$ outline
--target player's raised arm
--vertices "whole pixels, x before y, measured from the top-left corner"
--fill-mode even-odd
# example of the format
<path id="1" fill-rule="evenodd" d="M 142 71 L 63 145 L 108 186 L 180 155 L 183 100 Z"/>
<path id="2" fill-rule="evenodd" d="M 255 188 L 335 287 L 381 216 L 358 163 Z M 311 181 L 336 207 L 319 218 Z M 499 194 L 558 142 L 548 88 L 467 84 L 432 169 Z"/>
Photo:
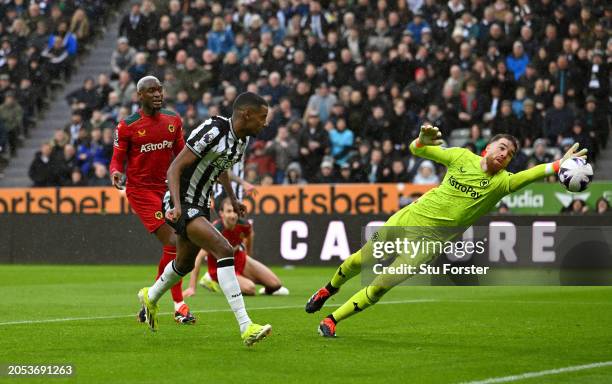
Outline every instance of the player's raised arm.
<path id="1" fill-rule="evenodd" d="M 438 128 L 428 124 L 422 126 L 418 138 L 412 141 L 409 148 L 413 155 L 429 159 L 447 166 L 454 160 L 459 157 L 464 150 L 460 148 L 454 148 L 444 149 L 439 147 L 443 142 L 441 138 L 442 135 Z"/>
<path id="2" fill-rule="evenodd" d="M 241 216 L 246 215 L 246 206 L 239 201 L 235 195 L 230 182 L 230 177 L 227 170 L 219 174 L 218 180 L 222 185 L 224 189 L 231 201 L 235 211 Z"/>
<path id="3" fill-rule="evenodd" d="M 181 215 L 180 186 L 180 178 L 184 169 L 199 159 L 188 147 L 185 147 L 174 160 L 171 164 L 167 172 L 168 186 L 174 207 L 166 212 L 166 217 L 175 223 Z"/>
<path id="4" fill-rule="evenodd" d="M 573 157 L 578 157 L 586 160 L 587 149 L 578 150 L 579 144 L 575 143 L 564 155 L 560 160 L 545 164 L 541 164 L 527 170 L 511 175 L 509 181 L 509 188 L 510 192 L 516 191 L 533 182 L 540 180 L 545 177 L 554 174 L 558 172 L 561 164 L 566 160 Z"/>

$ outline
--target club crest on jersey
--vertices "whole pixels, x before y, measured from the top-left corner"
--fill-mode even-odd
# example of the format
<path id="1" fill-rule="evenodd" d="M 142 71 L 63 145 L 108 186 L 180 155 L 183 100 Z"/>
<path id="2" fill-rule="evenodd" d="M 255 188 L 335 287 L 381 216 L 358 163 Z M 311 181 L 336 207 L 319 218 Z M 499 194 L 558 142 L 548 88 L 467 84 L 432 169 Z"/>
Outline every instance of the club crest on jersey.
<path id="1" fill-rule="evenodd" d="M 146 130 L 144 129 L 140 130 L 137 131 L 137 132 L 139 136 L 140 137 L 144 137 L 146 134 Z"/>
<path id="2" fill-rule="evenodd" d="M 175 126 L 171 124 L 167 126 L 167 128 L 170 133 L 173 133 L 175 130 Z"/>
<path id="3" fill-rule="evenodd" d="M 195 208 L 189 208 L 187 212 L 188 217 L 191 218 L 195 217 L 199 212 L 199 210 Z"/>
<path id="4" fill-rule="evenodd" d="M 156 219 L 160 220 L 163 219 L 163 215 L 161 211 L 157 211 L 156 213 L 155 211 L 155 215 L 154 213 Z"/>
<path id="5" fill-rule="evenodd" d="M 480 181 L 480 187 L 484 188 L 488 187 L 490 182 L 488 181 L 490 180 L 484 179 Z"/>

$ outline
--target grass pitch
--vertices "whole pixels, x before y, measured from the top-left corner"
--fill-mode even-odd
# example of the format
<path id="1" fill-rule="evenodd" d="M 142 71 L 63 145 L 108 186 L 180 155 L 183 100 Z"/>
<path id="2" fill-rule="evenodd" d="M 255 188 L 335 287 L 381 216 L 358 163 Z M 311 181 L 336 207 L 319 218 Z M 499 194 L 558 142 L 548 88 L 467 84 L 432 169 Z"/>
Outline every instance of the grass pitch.
<path id="1" fill-rule="evenodd" d="M 272 336 L 250 349 L 242 345 L 235 319 L 222 295 L 200 289 L 188 302 L 199 320 L 193 327 L 174 324 L 169 293 L 160 301 L 160 331 L 154 334 L 135 320 L 138 289 L 151 283 L 156 266 L 0 266 L 0 268 L 0 364 L 73 364 L 77 373 L 71 378 L 7 378 L 5 371 L 0 374 L 0 382 L 79 383 L 296 383 L 354 383 L 358 382 L 415 383 L 513 382 L 532 383 L 612 383 L 612 363 L 575 371 L 567 371 L 530 378 L 522 376 L 496 381 L 491 379 L 612 360 L 612 287 L 399 287 L 393 290 L 376 306 L 339 324 L 337 339 L 322 339 L 316 332 L 318 321 L 360 288 L 358 278 L 345 286 L 320 313 L 308 315 L 303 308 L 307 298 L 329 278 L 333 270 L 329 268 L 275 269 L 292 294 L 287 297 L 246 297 L 247 308 L 254 322 L 273 324 Z"/>

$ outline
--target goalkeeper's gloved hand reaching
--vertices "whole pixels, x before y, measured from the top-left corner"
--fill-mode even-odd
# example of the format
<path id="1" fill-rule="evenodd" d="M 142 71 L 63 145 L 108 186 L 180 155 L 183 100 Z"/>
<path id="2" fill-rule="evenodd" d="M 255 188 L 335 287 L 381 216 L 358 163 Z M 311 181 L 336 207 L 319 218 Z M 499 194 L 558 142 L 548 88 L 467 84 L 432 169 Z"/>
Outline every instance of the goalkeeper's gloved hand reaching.
<path id="1" fill-rule="evenodd" d="M 438 146 L 444 143 L 441 137 L 442 135 L 438 128 L 428 124 L 425 125 L 421 126 L 419 137 L 418 139 L 420 144 L 426 146 Z"/>
<path id="2" fill-rule="evenodd" d="M 564 161 L 573 157 L 578 157 L 584 160 L 587 158 L 586 154 L 588 150 L 584 148 L 576 153 L 579 147 L 579 143 L 574 143 L 571 148 L 568 149 L 568 150 L 560 160 L 560 164 L 563 164 Z"/>

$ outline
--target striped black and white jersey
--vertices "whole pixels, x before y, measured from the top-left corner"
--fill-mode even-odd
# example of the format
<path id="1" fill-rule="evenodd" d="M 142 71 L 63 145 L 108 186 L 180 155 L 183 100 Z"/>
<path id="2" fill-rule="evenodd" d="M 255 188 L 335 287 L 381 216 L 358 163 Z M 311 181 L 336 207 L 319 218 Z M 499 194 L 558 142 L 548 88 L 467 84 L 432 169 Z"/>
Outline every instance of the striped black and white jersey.
<path id="1" fill-rule="evenodd" d="M 231 119 L 215 115 L 193 130 L 186 142 L 186 146 L 200 159 L 184 170 L 181 176 L 180 187 L 181 201 L 202 207 L 209 207 L 209 197 L 219 175 L 224 171 L 241 162 L 248 143 L 248 137 L 240 140 L 236 135 L 231 123 Z"/>

